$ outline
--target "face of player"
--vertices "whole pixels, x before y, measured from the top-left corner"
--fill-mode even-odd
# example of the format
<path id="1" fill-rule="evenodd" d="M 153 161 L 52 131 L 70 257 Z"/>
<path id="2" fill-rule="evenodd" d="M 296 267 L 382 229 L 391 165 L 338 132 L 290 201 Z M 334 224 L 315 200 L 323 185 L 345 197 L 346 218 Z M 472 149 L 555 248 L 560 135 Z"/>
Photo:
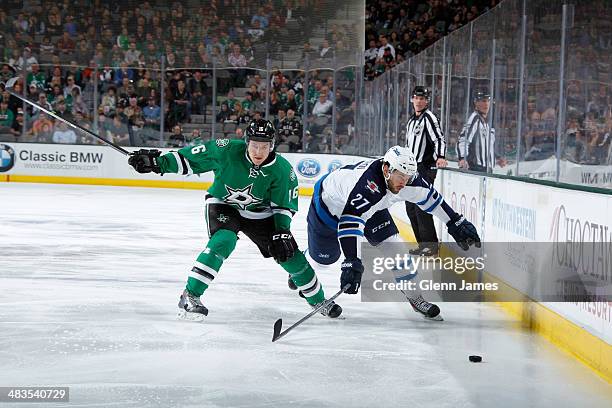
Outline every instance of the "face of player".
<path id="1" fill-rule="evenodd" d="M 485 116 L 487 115 L 490 107 L 490 99 L 484 99 L 476 101 L 476 108 L 478 112 Z"/>
<path id="2" fill-rule="evenodd" d="M 389 174 L 388 166 L 384 167 L 385 176 L 387 179 L 387 185 L 389 190 L 394 194 L 396 194 L 403 188 L 411 181 L 412 177 L 405 174 L 396 170 L 395 170 Z"/>
<path id="3" fill-rule="evenodd" d="M 253 163 L 258 166 L 262 164 L 266 160 L 269 155 L 271 151 L 271 142 L 253 141 L 249 141 L 247 149 L 249 157 Z"/>
<path id="4" fill-rule="evenodd" d="M 412 101 L 415 112 L 420 112 L 424 110 L 427 106 L 427 98 L 422 96 L 413 96 Z"/>

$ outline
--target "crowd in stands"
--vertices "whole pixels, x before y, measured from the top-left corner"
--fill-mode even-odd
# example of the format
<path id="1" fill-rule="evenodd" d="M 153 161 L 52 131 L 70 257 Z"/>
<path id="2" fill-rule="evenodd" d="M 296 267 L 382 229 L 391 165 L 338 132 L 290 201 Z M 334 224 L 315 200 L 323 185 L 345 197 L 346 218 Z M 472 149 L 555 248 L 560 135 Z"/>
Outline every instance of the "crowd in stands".
<path id="1" fill-rule="evenodd" d="M 181 146 L 200 138 L 223 137 L 239 137 L 248 119 L 268 114 L 279 130 L 279 151 L 295 151 L 357 153 L 356 119 L 369 111 L 363 106 L 356 113 L 354 70 L 310 70 L 307 77 L 303 71 L 273 68 L 268 79 L 262 62 L 271 50 L 283 49 L 280 39 L 293 35 L 306 40 L 317 23 L 317 10 L 326 0 L 275 1 L 210 0 L 210 7 L 189 7 L 189 0 L 170 4 L 158 0 L 114 2 L 75 0 L 4 0 L 0 5 L 0 140 L 76 143 L 96 143 L 4 92 L 4 84 L 13 80 L 13 89 L 114 142 L 126 145 Z M 579 163 L 603 164 L 611 161 L 612 104 L 611 89 L 612 40 L 609 28 L 610 9 L 605 0 L 575 3 L 574 24 L 567 46 L 564 158 Z M 364 72 L 366 79 L 374 79 L 495 6 L 500 0 L 368 0 L 366 4 L 366 44 Z M 558 83 L 559 55 L 560 7 L 535 15 L 528 26 L 521 159 L 538 160 L 554 156 L 558 113 Z M 498 57 L 507 68 L 506 77 L 498 78 L 495 91 L 495 127 L 506 152 L 516 151 L 519 42 L 520 18 L 499 19 Z M 296 66 L 337 58 L 349 42 L 344 26 L 333 24 L 317 47 L 305 41 Z M 448 141 L 451 147 L 465 118 L 465 79 L 452 79 Z M 474 49 L 482 55 L 472 74 L 486 79 L 490 65 L 487 47 L 491 37 L 485 31 L 474 34 Z M 460 70 L 466 56 L 453 51 L 453 69 Z M 440 91 L 441 77 L 429 84 Z M 441 92 L 437 92 L 436 107 L 441 105 Z M 405 95 L 400 96 L 400 106 L 406 106 Z M 408 112 L 403 112 L 399 121 L 406 121 Z"/>
<path id="2" fill-rule="evenodd" d="M 366 79 L 371 80 L 427 48 L 446 35 L 456 30 L 497 5 L 501 0 L 428 0 L 424 1 L 412 0 L 366 0 L 366 30 L 365 73 Z"/>
<path id="3" fill-rule="evenodd" d="M 288 34 L 307 39 L 318 17 L 314 11 L 324 0 L 272 1 L 214 0 L 206 7 L 189 7 L 190 2 L 114 2 L 74 0 L 60 2 L 26 0 L 3 2 L 0 6 L 0 59 L 3 63 L 0 78 L 3 83 L 17 76 L 12 88 L 86 128 L 95 130 L 110 141 L 126 145 L 157 145 L 160 139 L 160 127 L 164 129 L 164 145 L 176 146 L 188 143 L 196 137 L 210 139 L 215 125 L 215 136 L 240 137 L 241 131 L 250 119 L 268 113 L 280 129 L 280 150 L 297 151 L 308 145 L 310 151 L 333 151 L 330 138 L 333 109 L 336 109 L 338 130 L 345 134 L 354 127 L 353 95 L 334 87 L 330 71 L 310 71 L 307 85 L 303 73 L 275 70 L 268 83 L 261 62 L 273 47 L 283 47 L 279 40 Z M 16 98 L 5 93 L 6 107 L 0 105 L 0 134 L 4 140 L 51 141 L 90 143 L 96 142 L 82 135 L 64 135 L 62 125 L 53 123 L 46 114 L 24 104 Z M 301 58 L 324 58 L 329 49 L 329 41 L 341 42 L 340 28 L 333 26 L 317 52 L 306 43 Z M 348 89 L 354 89 L 354 77 L 340 74 L 336 80 Z M 307 131 L 303 130 L 302 117 L 307 118 Z M 213 85 L 213 64 L 217 69 Z M 214 84 L 217 98 L 212 101 Z M 42 125 L 51 122 L 51 129 Z"/>

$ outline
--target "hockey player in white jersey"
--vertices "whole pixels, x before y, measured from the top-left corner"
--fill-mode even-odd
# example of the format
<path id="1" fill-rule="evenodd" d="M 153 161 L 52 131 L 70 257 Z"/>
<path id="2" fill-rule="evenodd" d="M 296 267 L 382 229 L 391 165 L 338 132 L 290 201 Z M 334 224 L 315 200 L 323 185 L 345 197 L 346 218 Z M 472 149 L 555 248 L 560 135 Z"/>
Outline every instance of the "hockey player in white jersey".
<path id="1" fill-rule="evenodd" d="M 317 181 L 307 218 L 308 228 L 308 249 L 307 258 L 313 267 L 333 264 L 344 254 L 341 270 L 341 287 L 351 284 L 346 293 L 357 294 L 364 268 L 361 259 L 361 243 L 365 239 L 374 246 L 392 242 L 401 242 L 398 230 L 388 210 L 394 203 L 407 201 L 415 203 L 423 210 L 436 216 L 446 224 L 449 233 L 465 251 L 472 245 L 480 246 L 480 239 L 473 224 L 457 213 L 444 200 L 440 193 L 418 174 L 415 157 L 406 147 L 394 146 L 381 158 L 348 165 L 327 174 Z M 426 301 L 420 295 L 408 299 L 414 309 L 428 319 L 441 320 L 439 307 Z"/>

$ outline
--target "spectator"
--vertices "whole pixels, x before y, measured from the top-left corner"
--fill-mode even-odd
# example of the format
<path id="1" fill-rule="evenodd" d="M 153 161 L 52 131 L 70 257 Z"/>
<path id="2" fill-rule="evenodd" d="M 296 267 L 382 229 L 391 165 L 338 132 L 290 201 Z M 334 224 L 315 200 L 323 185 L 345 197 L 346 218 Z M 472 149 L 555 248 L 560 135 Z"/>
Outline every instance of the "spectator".
<path id="1" fill-rule="evenodd" d="M 143 114 L 145 121 L 145 125 L 149 127 L 158 128 L 160 124 L 161 116 L 161 110 L 159 106 L 158 106 L 154 97 L 148 97 L 148 104 L 143 110 Z"/>
<path id="2" fill-rule="evenodd" d="M 191 95 L 192 99 L 192 111 L 197 114 L 202 115 L 206 115 L 206 98 L 208 90 L 208 87 L 204 79 L 201 71 L 198 69 L 194 71 L 194 75 L 189 81 L 189 91 Z"/>
<path id="3" fill-rule="evenodd" d="M 319 53 L 318 57 L 322 59 L 326 59 L 334 57 L 333 56 L 333 50 L 329 43 L 329 41 L 325 39 L 326 40 L 323 40 L 322 44 L 319 50 Z"/>
<path id="4" fill-rule="evenodd" d="M 369 48 L 365 51 L 364 56 L 366 64 L 367 63 L 373 64 L 376 60 L 378 57 L 378 48 L 376 45 L 376 41 L 373 39 L 369 41 Z"/>
<path id="5" fill-rule="evenodd" d="M 330 115 L 333 107 L 333 103 L 328 100 L 327 92 L 322 92 L 319 97 L 312 110 L 312 114 L 316 116 L 323 116 Z"/>
<path id="6" fill-rule="evenodd" d="M 61 53 L 68 54 L 72 53 L 75 50 L 76 46 L 75 42 L 70 37 L 69 31 L 65 31 L 62 36 L 58 41 L 56 45 L 57 48 Z"/>
<path id="7" fill-rule="evenodd" d="M 120 64 L 120 68 L 115 71 L 114 79 L 116 84 L 116 85 L 120 86 L 123 82 L 123 79 L 126 78 L 132 81 L 134 76 L 133 71 L 132 69 L 128 68 L 128 64 L 125 62 L 121 62 Z"/>
<path id="8" fill-rule="evenodd" d="M 15 116 L 13 112 L 9 109 L 8 104 L 8 100 L 3 98 L 0 102 L 0 128 L 11 128 L 13 124 Z"/>
<path id="9" fill-rule="evenodd" d="M 52 139 L 53 143 L 70 144 L 77 144 L 77 135 L 72 129 L 68 128 L 67 124 L 62 121 L 58 121 L 55 125 L 55 129 L 53 133 Z"/>
<path id="10" fill-rule="evenodd" d="M 15 141 L 21 139 L 22 134 L 23 130 L 24 120 L 24 113 L 22 108 L 18 108 L 16 114 L 15 119 L 10 129 L 10 133 L 15 137 Z"/>
<path id="11" fill-rule="evenodd" d="M 12 64 L 20 69 L 24 66 L 26 71 L 31 71 L 32 64 L 38 64 L 36 57 L 32 55 L 31 47 L 25 47 L 23 50 L 23 55 L 18 57 L 18 59 Z"/>
<path id="12" fill-rule="evenodd" d="M 386 36 L 385 35 L 381 35 L 380 37 L 381 45 L 378 51 L 378 59 L 383 59 L 385 55 L 385 50 L 389 50 L 390 54 L 394 60 L 396 55 L 394 46 L 390 44 L 389 44 Z"/>
<path id="13" fill-rule="evenodd" d="M 167 144 L 168 147 L 180 148 L 187 145 L 187 141 L 185 136 L 182 132 L 181 126 L 177 124 L 173 126 L 171 135 L 169 137 Z"/>
<path id="14" fill-rule="evenodd" d="M 67 98 L 72 95 L 72 91 L 75 87 L 76 88 L 78 89 L 80 94 L 81 88 L 75 82 L 75 77 L 73 76 L 68 76 L 66 80 L 66 85 L 64 88 L 63 92 L 64 98 Z"/>
<path id="15" fill-rule="evenodd" d="M 216 122 L 219 123 L 224 123 L 225 121 L 229 121 L 230 119 L 231 112 L 227 103 L 228 102 L 223 102 L 221 105 L 220 111 L 217 113 L 216 118 Z"/>
<path id="16" fill-rule="evenodd" d="M 117 114 L 113 116 L 112 122 L 108 127 L 108 132 L 110 140 L 117 144 L 124 145 L 129 145 L 130 138 L 129 137 L 129 131 L 126 123 L 124 123 L 120 114 Z"/>
<path id="17" fill-rule="evenodd" d="M 40 67 L 38 63 L 34 63 L 31 67 L 31 71 L 27 75 L 26 82 L 28 86 L 33 85 L 38 89 L 43 90 L 45 87 L 45 81 L 46 79 L 44 73 L 40 71 Z"/>
<path id="18" fill-rule="evenodd" d="M 177 83 L 177 89 L 172 92 L 171 111 L 169 121 L 172 125 L 190 120 L 191 110 L 191 96 L 185 85 L 185 81 L 181 79 Z"/>
<path id="19" fill-rule="evenodd" d="M 137 65 L 139 58 L 141 54 L 141 51 L 136 48 L 136 42 L 134 41 L 130 41 L 129 44 L 129 48 L 125 53 L 124 61 L 125 61 L 127 65 L 132 66 Z"/>
<path id="20" fill-rule="evenodd" d="M 232 52 L 228 57 L 228 62 L 230 66 L 239 69 L 230 70 L 231 78 L 231 87 L 243 87 L 245 82 L 246 70 L 244 69 L 247 65 L 246 57 L 242 54 L 239 45 L 234 45 Z"/>

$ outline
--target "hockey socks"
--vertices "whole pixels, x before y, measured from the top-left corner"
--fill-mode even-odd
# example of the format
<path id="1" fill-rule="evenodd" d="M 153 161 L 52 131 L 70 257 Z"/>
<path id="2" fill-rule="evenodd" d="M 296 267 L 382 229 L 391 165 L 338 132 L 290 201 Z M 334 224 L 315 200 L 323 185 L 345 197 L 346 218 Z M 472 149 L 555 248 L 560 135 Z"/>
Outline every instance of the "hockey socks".
<path id="1" fill-rule="evenodd" d="M 192 295 L 200 297 L 210 285 L 217 275 L 224 261 L 231 253 L 235 248 L 237 237 L 235 233 L 231 231 L 221 229 L 214 233 L 210 239 L 205 249 L 201 252 L 196 261 L 188 276 L 186 288 Z"/>
<path id="2" fill-rule="evenodd" d="M 324 301 L 324 291 L 313 269 L 307 261 L 303 253 L 298 251 L 292 258 L 280 264 L 291 276 L 292 280 L 304 296 L 310 305 L 315 305 Z"/>

